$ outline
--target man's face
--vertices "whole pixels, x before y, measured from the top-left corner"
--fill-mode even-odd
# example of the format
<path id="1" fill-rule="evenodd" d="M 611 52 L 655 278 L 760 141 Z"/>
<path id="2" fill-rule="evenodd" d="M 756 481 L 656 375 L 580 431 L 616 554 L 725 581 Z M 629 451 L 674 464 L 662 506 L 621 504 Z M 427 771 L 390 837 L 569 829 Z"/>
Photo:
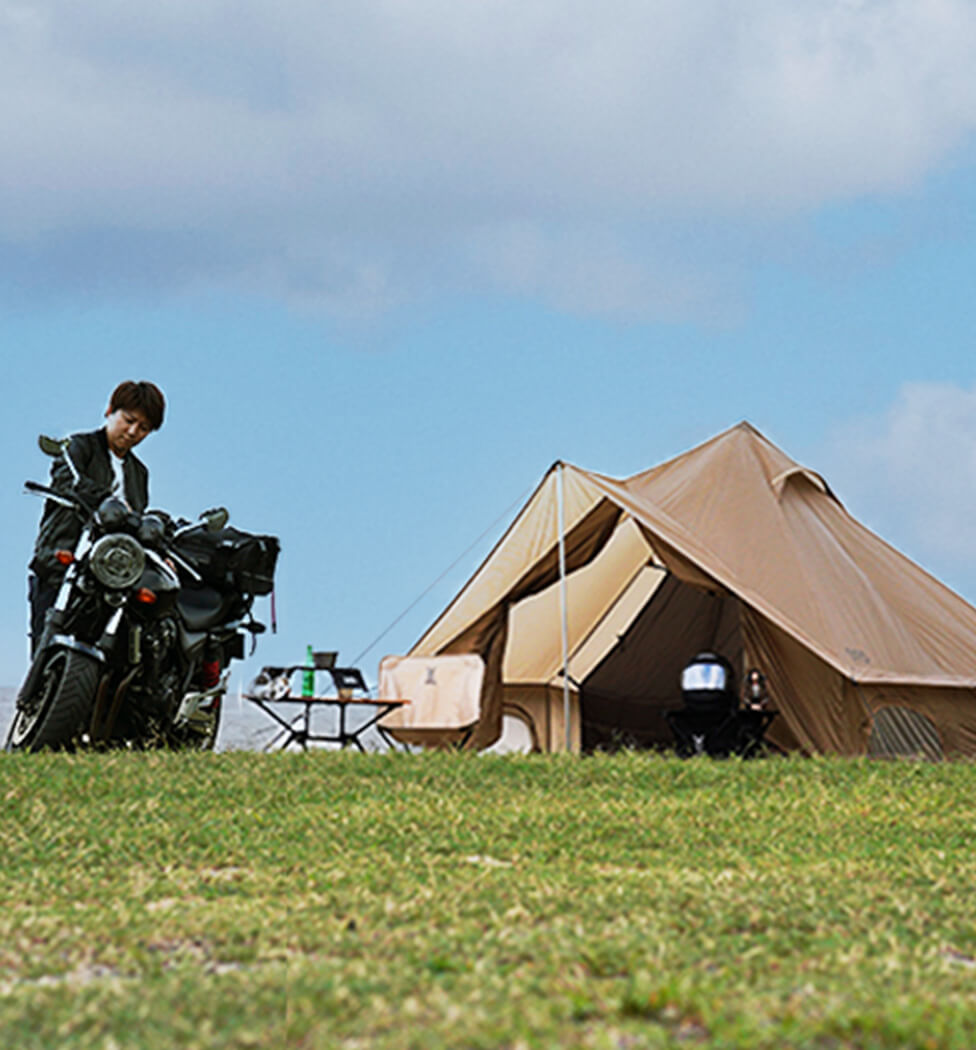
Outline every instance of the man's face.
<path id="1" fill-rule="evenodd" d="M 118 409 L 113 412 L 109 410 L 106 414 L 108 420 L 106 430 L 109 447 L 117 456 L 122 457 L 144 439 L 152 430 L 146 415 L 140 409 Z"/>

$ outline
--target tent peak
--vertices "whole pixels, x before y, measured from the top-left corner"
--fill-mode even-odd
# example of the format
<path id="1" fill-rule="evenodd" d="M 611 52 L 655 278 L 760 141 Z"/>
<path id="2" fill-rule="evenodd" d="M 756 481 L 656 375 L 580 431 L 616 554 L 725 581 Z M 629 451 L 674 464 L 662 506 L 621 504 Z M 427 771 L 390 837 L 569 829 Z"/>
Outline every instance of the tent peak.
<path id="1" fill-rule="evenodd" d="M 757 426 L 747 419 L 743 419 L 727 429 L 724 433 L 720 433 L 717 437 L 729 436 L 737 431 L 742 432 L 752 438 L 757 439 L 762 443 L 777 449 L 782 452 Z"/>
<path id="2" fill-rule="evenodd" d="M 546 471 L 544 475 L 544 480 L 559 469 L 563 469 L 581 474 L 588 474 L 592 473 L 574 464 L 562 459 L 556 459 Z"/>
<path id="3" fill-rule="evenodd" d="M 786 485 L 796 479 L 805 480 L 827 497 L 840 504 L 839 500 L 824 477 L 820 474 L 796 462 L 772 442 L 747 420 L 743 420 L 728 432 L 739 431 L 760 442 L 768 453 L 782 458 L 782 462 L 777 467 L 771 459 L 765 463 L 763 468 L 766 473 L 768 483 L 778 498 L 782 498 Z"/>

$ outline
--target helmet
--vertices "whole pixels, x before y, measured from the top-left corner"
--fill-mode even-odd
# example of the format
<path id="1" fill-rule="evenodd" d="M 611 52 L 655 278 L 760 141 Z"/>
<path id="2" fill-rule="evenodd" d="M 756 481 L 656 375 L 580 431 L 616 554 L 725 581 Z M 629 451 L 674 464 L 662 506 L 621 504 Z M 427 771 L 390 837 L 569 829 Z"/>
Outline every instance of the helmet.
<path id="1" fill-rule="evenodd" d="M 707 650 L 698 654 L 683 670 L 681 676 L 681 687 L 683 700 L 686 706 L 703 710 L 723 710 L 739 706 L 735 690 L 732 666 L 723 656 Z"/>

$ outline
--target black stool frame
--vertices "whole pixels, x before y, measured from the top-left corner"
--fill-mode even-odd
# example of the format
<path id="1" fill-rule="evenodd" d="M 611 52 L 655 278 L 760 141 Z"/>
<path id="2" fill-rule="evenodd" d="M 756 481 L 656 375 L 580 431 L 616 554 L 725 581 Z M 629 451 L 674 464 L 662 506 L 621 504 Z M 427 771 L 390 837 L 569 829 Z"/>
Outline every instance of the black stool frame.
<path id="1" fill-rule="evenodd" d="M 745 758 L 754 757 L 762 748 L 766 731 L 778 713 L 774 710 L 733 709 L 725 708 L 712 709 L 687 707 L 665 711 L 665 717 L 674 736 L 676 752 L 683 758 L 703 754 L 713 757 L 727 757 L 734 755 Z"/>

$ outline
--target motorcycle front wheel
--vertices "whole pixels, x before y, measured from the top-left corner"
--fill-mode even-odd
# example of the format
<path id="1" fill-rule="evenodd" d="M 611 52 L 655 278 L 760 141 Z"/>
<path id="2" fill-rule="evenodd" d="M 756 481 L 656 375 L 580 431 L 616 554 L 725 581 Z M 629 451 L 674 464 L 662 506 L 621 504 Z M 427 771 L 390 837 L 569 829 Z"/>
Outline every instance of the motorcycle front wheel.
<path id="1" fill-rule="evenodd" d="M 100 664 L 89 656 L 67 649 L 55 649 L 41 657 L 43 663 L 36 687 L 18 704 L 5 745 L 6 751 L 72 750 L 88 729 L 100 673 Z"/>

